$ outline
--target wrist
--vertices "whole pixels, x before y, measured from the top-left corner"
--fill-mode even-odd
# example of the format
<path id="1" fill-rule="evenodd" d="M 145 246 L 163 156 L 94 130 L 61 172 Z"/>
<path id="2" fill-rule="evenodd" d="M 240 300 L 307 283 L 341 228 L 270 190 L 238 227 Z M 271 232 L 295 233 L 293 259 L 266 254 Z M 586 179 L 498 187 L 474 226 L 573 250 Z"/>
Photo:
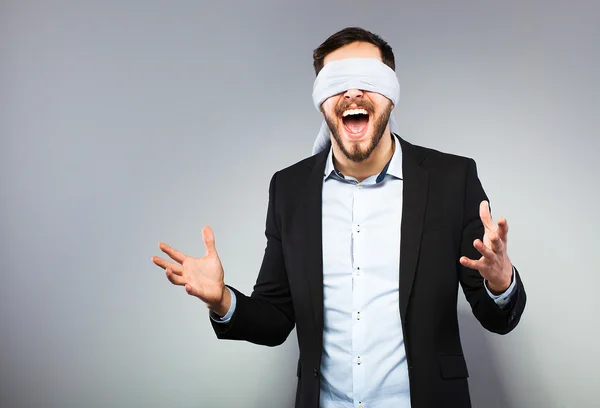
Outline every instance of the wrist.
<path id="1" fill-rule="evenodd" d="M 220 300 L 214 304 L 208 305 L 209 309 L 221 318 L 225 316 L 229 310 L 231 303 L 231 293 L 227 287 L 223 286 L 222 294 Z"/>
<path id="2" fill-rule="evenodd" d="M 505 264 L 503 272 L 501 276 L 494 280 L 487 280 L 487 287 L 490 292 L 496 296 L 497 296 L 503 293 L 509 288 L 512 283 L 513 277 L 513 267 L 511 262 L 507 260 Z"/>
<path id="3" fill-rule="evenodd" d="M 486 285 L 488 289 L 492 294 L 496 296 L 500 295 L 506 291 L 510 286 L 512 282 L 512 276 L 510 276 L 508 280 L 502 280 L 496 281 L 486 280 Z"/>

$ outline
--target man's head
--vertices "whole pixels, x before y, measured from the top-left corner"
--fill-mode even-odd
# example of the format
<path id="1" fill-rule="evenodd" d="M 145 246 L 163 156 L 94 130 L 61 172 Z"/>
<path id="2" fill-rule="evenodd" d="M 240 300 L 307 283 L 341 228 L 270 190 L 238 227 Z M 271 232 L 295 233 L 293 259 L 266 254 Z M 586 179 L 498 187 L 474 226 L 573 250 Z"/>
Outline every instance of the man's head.
<path id="1" fill-rule="evenodd" d="M 391 101 L 381 94 L 357 89 L 349 89 L 325 100 L 321 106 L 321 110 L 336 143 L 344 155 L 353 162 L 361 162 L 368 158 L 378 145 L 386 131 L 393 106 Z M 313 52 L 313 64 L 317 75 L 325 65 L 333 61 L 349 58 L 374 58 L 378 59 L 395 71 L 395 61 L 391 47 L 379 36 L 360 28 L 351 27 L 342 30 L 332 35 Z"/>

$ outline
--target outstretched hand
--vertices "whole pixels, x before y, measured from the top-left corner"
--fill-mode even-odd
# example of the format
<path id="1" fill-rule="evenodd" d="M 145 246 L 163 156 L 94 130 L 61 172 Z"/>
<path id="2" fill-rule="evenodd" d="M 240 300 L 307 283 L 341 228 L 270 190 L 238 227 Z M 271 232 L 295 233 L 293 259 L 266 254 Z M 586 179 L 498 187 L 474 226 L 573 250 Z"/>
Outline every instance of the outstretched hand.
<path id="1" fill-rule="evenodd" d="M 159 248 L 175 262 L 168 261 L 156 256 L 152 257 L 152 262 L 165 270 L 167 278 L 175 285 L 184 286 L 188 294 L 198 297 L 212 310 L 221 316 L 225 315 L 231 301 L 229 292 L 224 283 L 224 271 L 215 247 L 214 235 L 212 229 L 207 226 L 202 231 L 203 240 L 206 248 L 206 253 L 204 257 L 198 258 L 187 255 L 164 243 L 159 243 Z"/>
<path id="2" fill-rule="evenodd" d="M 507 241 L 508 225 L 506 219 L 502 216 L 498 221 L 498 225 L 495 224 L 491 216 L 488 202 L 483 200 L 480 204 L 480 217 L 485 229 L 483 240 L 477 239 L 474 241 L 473 245 L 482 256 L 477 260 L 472 260 L 463 255 L 460 259 L 460 263 L 466 267 L 477 270 L 487 282 L 487 286 L 492 293 L 499 294 L 505 291 L 510 286 L 512 277 L 512 265 L 507 254 Z"/>

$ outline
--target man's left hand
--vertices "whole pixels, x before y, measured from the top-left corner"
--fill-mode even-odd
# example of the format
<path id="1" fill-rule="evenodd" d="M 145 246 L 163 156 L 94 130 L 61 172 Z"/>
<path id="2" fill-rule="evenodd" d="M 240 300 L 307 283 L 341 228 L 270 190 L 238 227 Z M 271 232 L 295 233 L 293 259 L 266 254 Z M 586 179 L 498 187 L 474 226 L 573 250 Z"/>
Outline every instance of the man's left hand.
<path id="1" fill-rule="evenodd" d="M 498 221 L 497 226 L 492 219 L 487 201 L 480 202 L 480 217 L 485 229 L 483 240 L 477 239 L 474 241 L 473 245 L 482 256 L 479 260 L 473 260 L 463 256 L 460 259 L 460 263 L 466 267 L 477 270 L 487 282 L 487 287 L 493 294 L 498 295 L 507 290 L 511 283 L 512 277 L 512 265 L 507 254 L 507 241 L 508 225 L 506 219 L 502 216 Z"/>

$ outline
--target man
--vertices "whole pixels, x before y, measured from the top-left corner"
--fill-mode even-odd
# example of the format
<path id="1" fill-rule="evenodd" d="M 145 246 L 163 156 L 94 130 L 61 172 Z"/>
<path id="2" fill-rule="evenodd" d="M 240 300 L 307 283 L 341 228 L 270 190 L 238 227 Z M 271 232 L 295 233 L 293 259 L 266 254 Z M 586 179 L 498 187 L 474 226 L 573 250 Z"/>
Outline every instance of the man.
<path id="1" fill-rule="evenodd" d="M 158 245 L 174 262 L 154 257 L 153 262 L 165 269 L 169 280 L 206 303 L 214 330 L 219 338 L 243 340 L 272 347 L 283 343 L 296 325 L 300 352 L 297 371 L 298 381 L 295 406 L 304 408 L 331 407 L 385 408 L 398 407 L 469 407 L 468 374 L 460 341 L 456 306 L 459 283 L 476 317 L 487 330 L 504 335 L 517 326 L 527 299 L 521 279 L 507 256 L 507 221 L 501 217 L 495 225 L 473 160 L 412 145 L 390 131 L 390 117 L 398 93 L 393 51 L 381 37 L 359 28 L 347 28 L 331 36 L 313 52 L 316 77 L 313 99 L 326 121 L 324 144 L 321 133 L 315 144 L 315 155 L 276 173 L 271 180 L 266 225 L 267 246 L 254 290 L 250 298 L 224 283 L 224 272 L 215 248 L 213 232 L 208 226 L 202 230 L 207 253 L 203 258 L 190 257 L 162 243 Z"/>

